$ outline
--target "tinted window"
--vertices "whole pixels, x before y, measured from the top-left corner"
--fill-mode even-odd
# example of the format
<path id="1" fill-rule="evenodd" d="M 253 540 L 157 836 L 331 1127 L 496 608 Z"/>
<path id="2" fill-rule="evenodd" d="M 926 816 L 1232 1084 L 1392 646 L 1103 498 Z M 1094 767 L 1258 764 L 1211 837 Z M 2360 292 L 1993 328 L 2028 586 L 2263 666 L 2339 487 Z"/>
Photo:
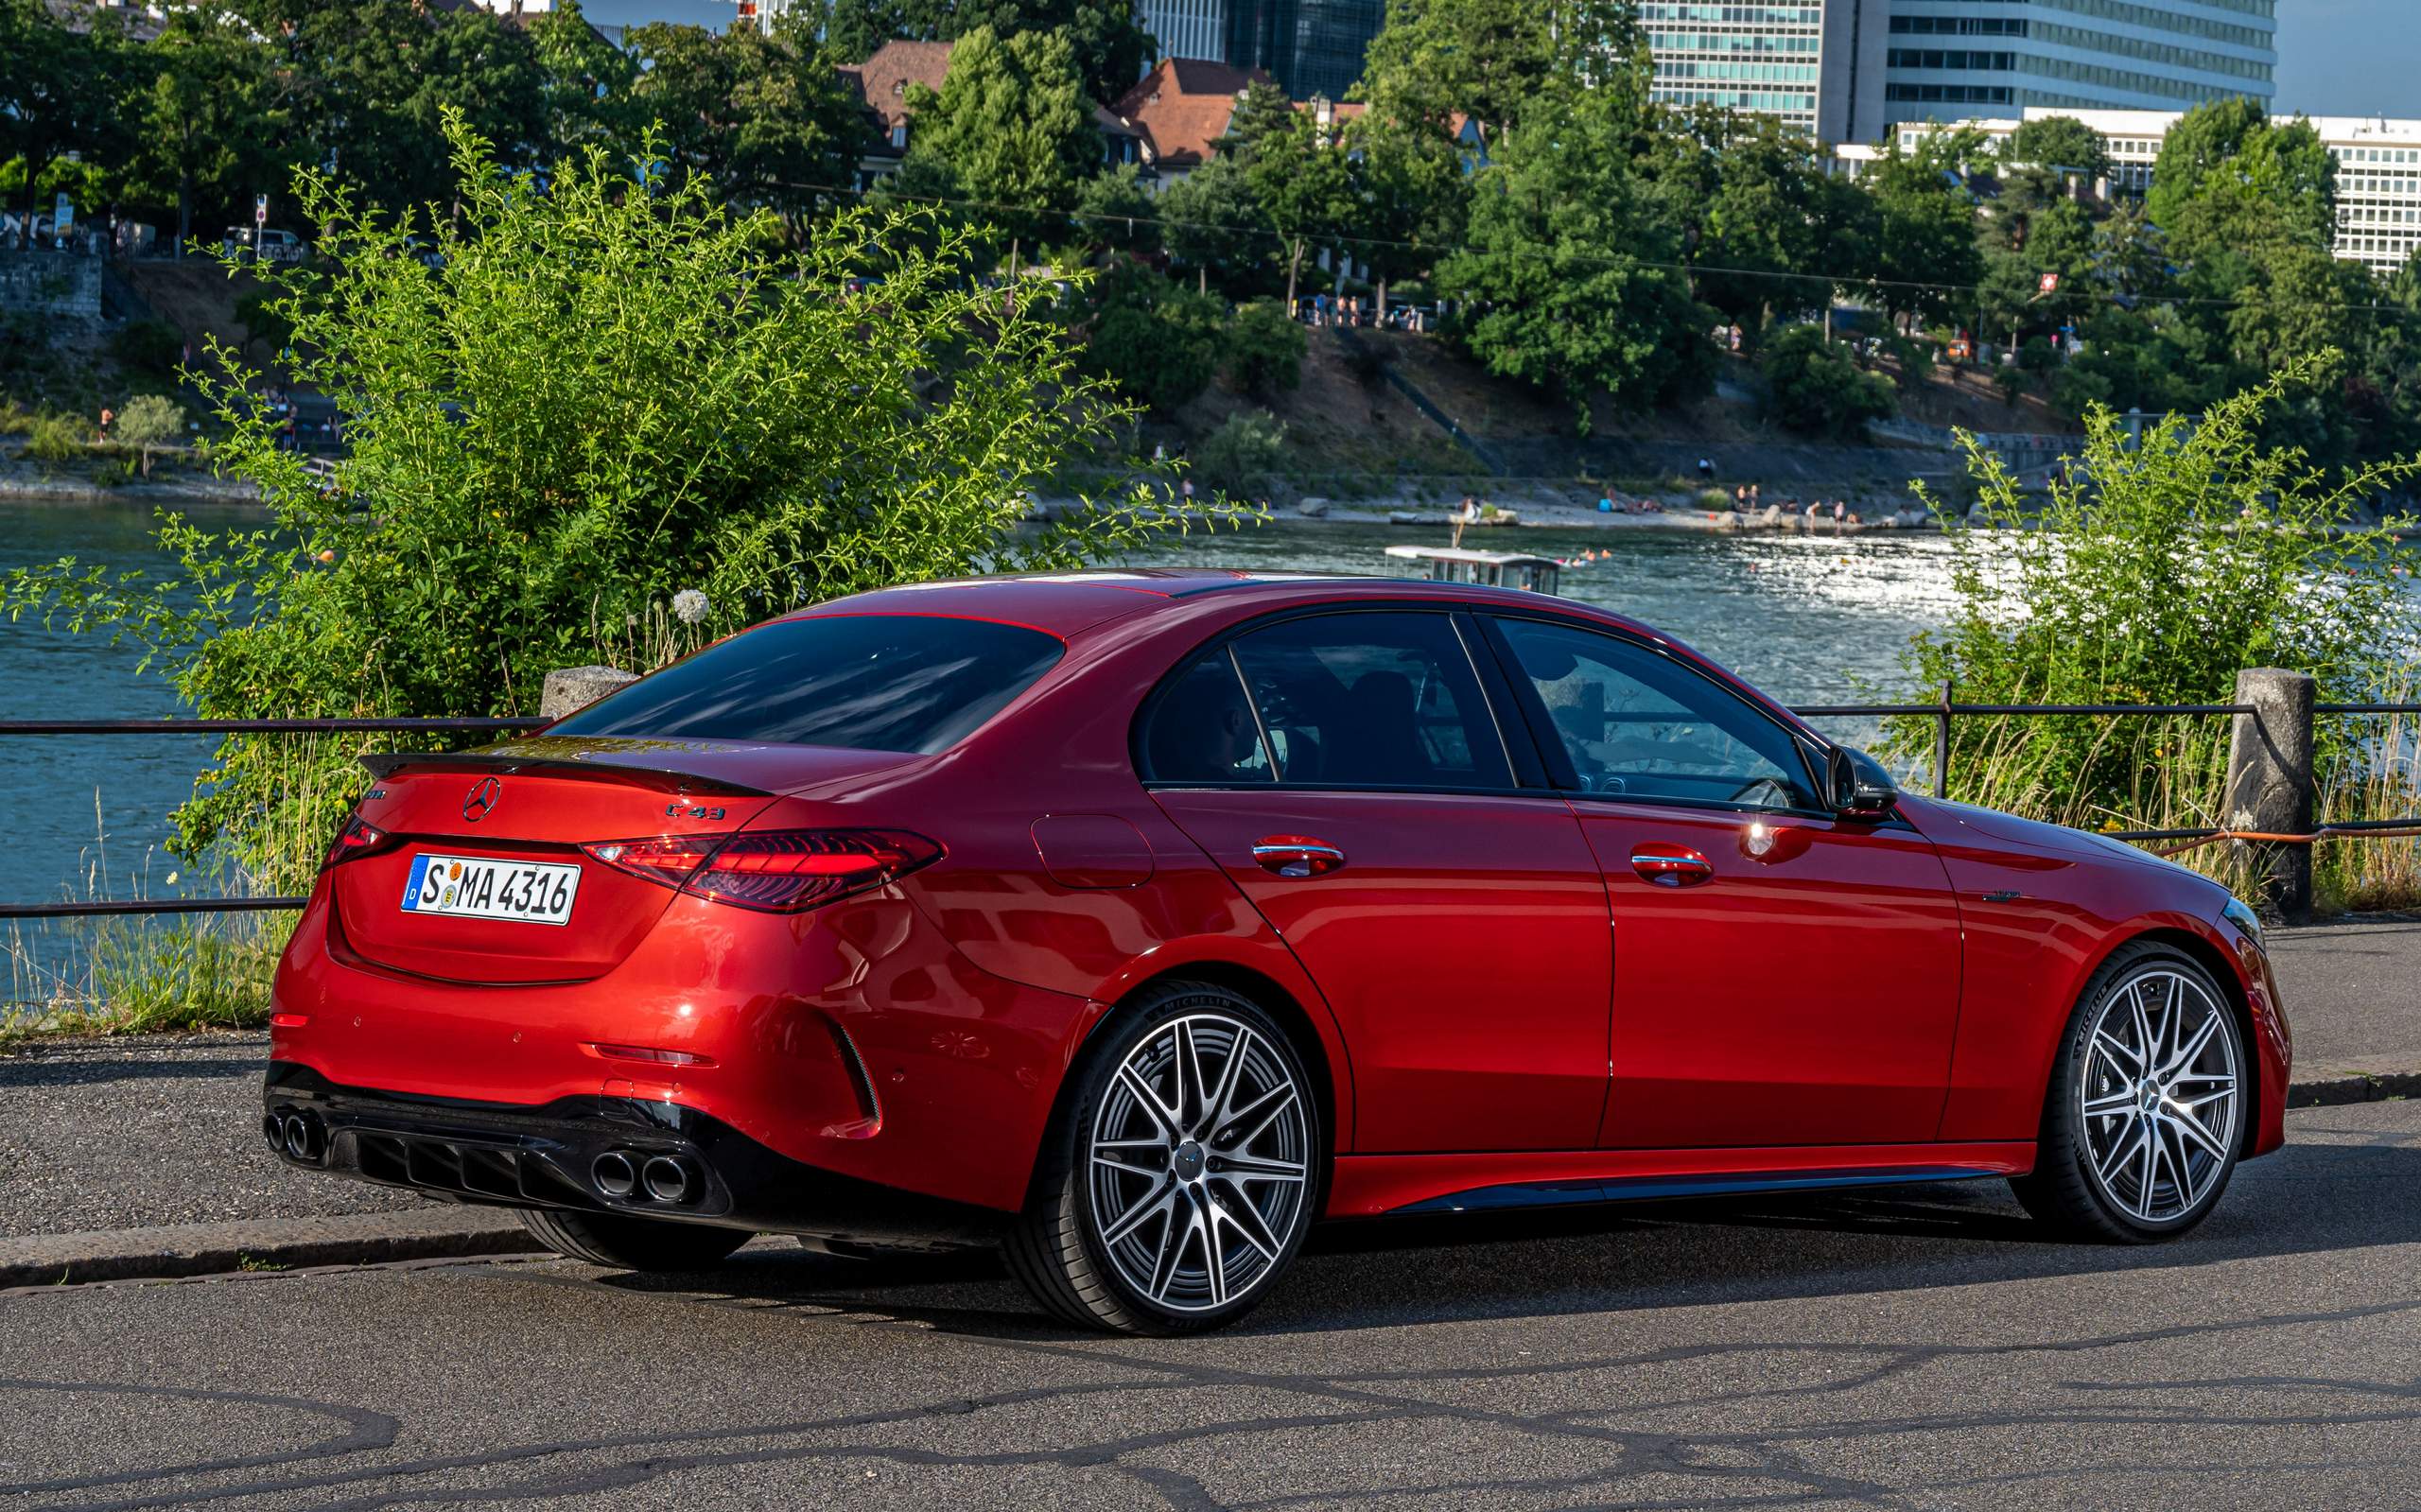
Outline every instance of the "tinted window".
<path id="1" fill-rule="evenodd" d="M 1453 621 L 1439 614 L 1348 613 L 1288 620 L 1247 634 L 1234 642 L 1235 654 L 1273 749 L 1280 782 L 1329 787 L 1510 787 L 1502 743 Z"/>
<path id="2" fill-rule="evenodd" d="M 1143 775 L 1147 780 L 1184 783 L 1271 782 L 1272 767 L 1228 649 L 1223 645 L 1206 653 L 1167 687 L 1147 717 L 1141 750 Z"/>
<path id="3" fill-rule="evenodd" d="M 1600 793 L 1759 808 L 1818 808 L 1797 741 L 1786 729 L 1719 686 L 1675 661 L 1618 637 L 1530 620 L 1506 618 L 1497 623 L 1541 700 L 1584 790 Z"/>
<path id="4" fill-rule="evenodd" d="M 583 710 L 549 732 L 570 735 L 705 739 L 930 754 L 947 749 L 982 725 L 1057 661 L 1065 647 L 1056 637 L 1029 629 L 977 620 L 920 616 L 859 616 L 807 618 L 772 624 L 722 642 Z"/>

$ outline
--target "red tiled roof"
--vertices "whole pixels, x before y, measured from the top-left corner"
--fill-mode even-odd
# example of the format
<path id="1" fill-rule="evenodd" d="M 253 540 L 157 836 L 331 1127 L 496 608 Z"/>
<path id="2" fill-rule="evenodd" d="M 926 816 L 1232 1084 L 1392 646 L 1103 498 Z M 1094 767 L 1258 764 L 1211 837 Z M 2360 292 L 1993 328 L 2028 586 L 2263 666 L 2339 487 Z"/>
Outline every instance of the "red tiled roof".
<path id="1" fill-rule="evenodd" d="M 839 71 L 857 86 L 867 107 L 880 119 L 885 133 L 908 120 L 907 86 L 917 83 L 938 94 L 946 79 L 953 43 L 889 40 L 862 63 Z"/>
<path id="2" fill-rule="evenodd" d="M 1151 145 L 1154 162 L 1162 168 L 1196 167 L 1212 154 L 1216 141 L 1226 132 L 1239 95 L 1250 82 L 1275 82 L 1263 69 L 1244 70 L 1218 61 L 1172 58 L 1162 60 L 1112 107 L 1116 114 L 1132 124 Z"/>

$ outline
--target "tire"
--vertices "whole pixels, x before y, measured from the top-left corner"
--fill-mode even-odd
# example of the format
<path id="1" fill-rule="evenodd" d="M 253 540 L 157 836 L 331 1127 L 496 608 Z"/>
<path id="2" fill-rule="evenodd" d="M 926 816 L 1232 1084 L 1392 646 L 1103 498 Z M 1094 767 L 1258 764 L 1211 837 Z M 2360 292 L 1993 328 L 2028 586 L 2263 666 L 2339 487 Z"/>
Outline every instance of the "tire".
<path id="1" fill-rule="evenodd" d="M 689 1272 L 714 1268 L 754 1235 L 746 1230 L 617 1214 L 551 1209 L 520 1209 L 518 1218 L 533 1236 L 563 1256 L 602 1267 L 641 1272 Z"/>
<path id="2" fill-rule="evenodd" d="M 2035 1172 L 2010 1184 L 2029 1213 L 2068 1238 L 2096 1243 L 2146 1243 L 2176 1238 L 2203 1223 L 2223 1193 L 2241 1152 L 2253 1091 L 2240 1025 L 2231 999 L 2201 965 L 2167 947 L 2147 943 L 2122 947 L 2091 978 L 2066 1028 L 2046 1096 Z M 2152 1051 L 2147 1081 L 2141 1051 L 2147 1039 Z"/>
<path id="3" fill-rule="evenodd" d="M 1231 1324 L 1258 1304 L 1294 1260 L 1320 1206 L 1327 1160 L 1316 1088 L 1285 1032 L 1263 1008 L 1230 988 L 1175 981 L 1139 994 L 1095 1031 L 1044 1142 L 1030 1200 L 1003 1243 L 1012 1272 L 1054 1316 L 1080 1327 L 1160 1336 L 1198 1332 Z"/>

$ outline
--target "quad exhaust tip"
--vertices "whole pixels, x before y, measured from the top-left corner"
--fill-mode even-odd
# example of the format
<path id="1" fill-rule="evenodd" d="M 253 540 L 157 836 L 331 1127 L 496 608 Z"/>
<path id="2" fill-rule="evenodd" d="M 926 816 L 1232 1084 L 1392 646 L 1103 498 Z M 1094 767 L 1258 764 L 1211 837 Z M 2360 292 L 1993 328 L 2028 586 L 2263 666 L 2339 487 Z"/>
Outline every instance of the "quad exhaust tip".
<path id="1" fill-rule="evenodd" d="M 644 1186 L 649 1196 L 658 1203 L 676 1204 L 687 1202 L 694 1189 L 689 1169 L 681 1161 L 671 1156 L 657 1156 L 647 1160 L 643 1172 Z"/>
<path id="2" fill-rule="evenodd" d="M 619 1152 L 608 1152 L 596 1157 L 591 1168 L 592 1182 L 601 1193 L 610 1198 L 627 1199 L 636 1190 L 638 1175 L 630 1157 Z"/>
<path id="3" fill-rule="evenodd" d="M 282 1116 L 274 1116 L 264 1125 L 274 1124 L 276 1140 L 287 1156 L 299 1161 L 317 1163 L 325 1148 L 322 1127 L 317 1115 L 305 1113 L 288 1113 Z"/>

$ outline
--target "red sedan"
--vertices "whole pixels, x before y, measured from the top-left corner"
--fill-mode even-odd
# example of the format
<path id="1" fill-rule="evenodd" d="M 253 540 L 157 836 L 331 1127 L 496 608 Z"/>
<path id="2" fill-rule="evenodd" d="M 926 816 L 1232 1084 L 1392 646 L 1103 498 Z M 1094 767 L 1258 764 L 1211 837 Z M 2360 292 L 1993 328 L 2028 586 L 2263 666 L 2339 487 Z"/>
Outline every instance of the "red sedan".
<path id="1" fill-rule="evenodd" d="M 277 978 L 264 1132 L 292 1164 L 520 1211 L 552 1248 L 605 1266 L 695 1269 L 766 1230 L 847 1252 L 992 1243 L 1052 1311 L 1085 1325 L 1176 1332 L 1228 1322 L 1266 1295 L 1318 1219 L 1993 1175 L 2062 1233 L 2120 1243 L 2173 1237 L 2210 1212 L 2238 1161 L 2281 1144 L 2290 1038 L 2254 915 L 2207 879 L 2100 838 L 1895 791 L 1880 769 L 1664 635 L 1559 599 L 1445 583 L 1131 570 L 923 584 L 827 602 L 733 636 L 530 738 L 466 755 L 372 756 L 373 786 L 337 841 Z"/>

